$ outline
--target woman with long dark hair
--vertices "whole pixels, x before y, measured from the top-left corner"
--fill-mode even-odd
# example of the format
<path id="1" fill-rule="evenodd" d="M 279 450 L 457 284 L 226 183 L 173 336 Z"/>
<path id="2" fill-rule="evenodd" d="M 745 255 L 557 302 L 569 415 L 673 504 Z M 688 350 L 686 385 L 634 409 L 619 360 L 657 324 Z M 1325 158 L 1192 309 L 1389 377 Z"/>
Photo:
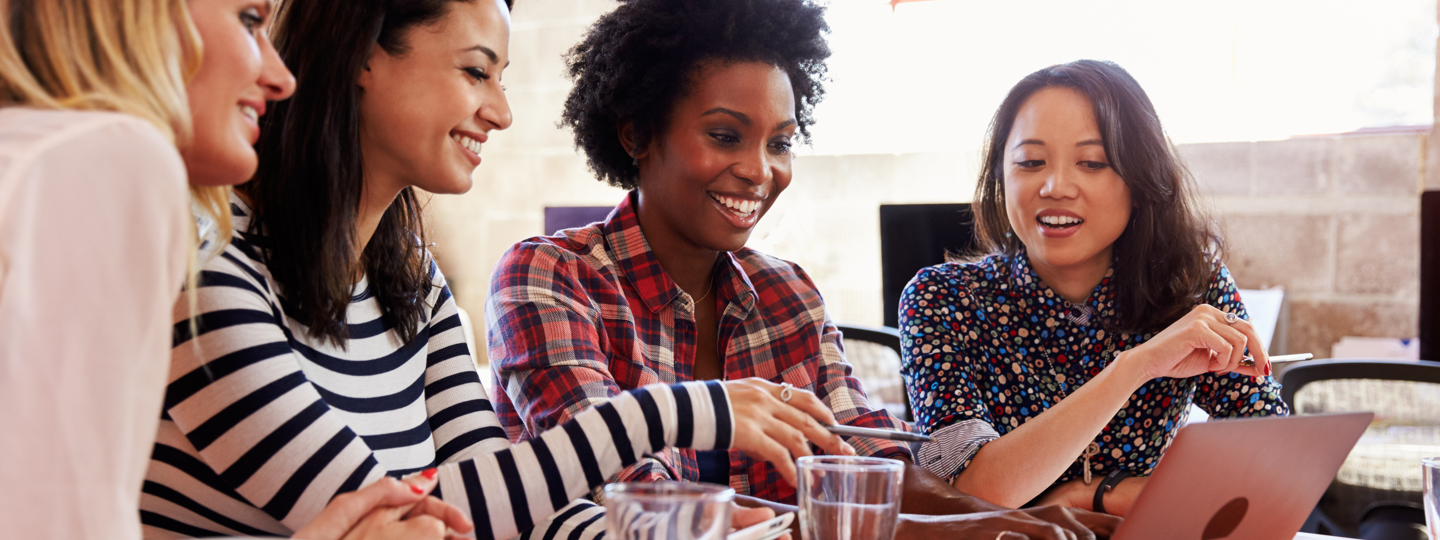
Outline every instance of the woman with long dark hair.
<path id="1" fill-rule="evenodd" d="M 1196 207 L 1191 179 L 1165 136 L 1148 96 L 1127 72 L 1113 63 L 1083 60 L 1033 72 L 1012 88 L 992 121 L 974 205 L 981 255 L 970 262 L 952 262 L 924 269 L 909 283 L 899 306 L 904 376 L 919 425 L 938 440 L 921 448 L 920 462 L 962 490 L 1011 508 L 1035 501 L 1124 515 L 1194 402 L 1215 417 L 1287 415 L 1266 356 L 1222 259 L 1223 243 L 1212 224 Z"/>
<path id="2" fill-rule="evenodd" d="M 276 47 L 297 78 L 297 91 L 290 100 L 271 104 L 259 142 L 259 171 L 232 201 L 235 233 L 228 247 L 203 265 L 193 333 L 186 304 L 178 304 L 169 386 L 141 506 L 147 537 L 285 534 L 309 525 L 331 498 L 397 476 L 421 483 L 473 520 L 478 538 L 508 538 L 527 530 L 626 465 L 670 445 L 700 448 L 739 448 L 785 463 L 812 441 L 835 453 L 852 451 L 818 424 L 834 420 L 813 395 L 798 393 L 782 404 L 779 385 L 756 380 L 649 386 L 624 394 L 522 444 L 510 444 L 480 383 L 450 291 L 427 251 L 417 189 L 442 194 L 467 192 L 486 137 L 511 125 L 510 112 L 499 80 L 508 60 L 509 12 L 500 0 L 336 0 L 281 3 L 274 29 Z M 575 527 L 600 522 L 600 510 L 561 515 L 556 521 Z M 767 512 L 749 512 L 748 521 L 763 519 Z"/>

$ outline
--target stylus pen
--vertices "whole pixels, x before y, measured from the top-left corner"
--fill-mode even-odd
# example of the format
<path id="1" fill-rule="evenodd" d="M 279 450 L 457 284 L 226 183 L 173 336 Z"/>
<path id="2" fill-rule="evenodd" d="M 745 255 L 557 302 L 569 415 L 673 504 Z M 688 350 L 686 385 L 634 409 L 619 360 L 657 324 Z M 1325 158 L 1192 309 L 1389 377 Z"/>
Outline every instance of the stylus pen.
<path id="1" fill-rule="evenodd" d="M 1303 361 L 1313 359 L 1313 354 L 1309 353 L 1274 356 L 1269 357 L 1270 363 L 1275 364 Z M 1254 367 L 1255 362 L 1253 357 L 1245 357 L 1240 363 L 1241 366 Z"/>
<path id="2" fill-rule="evenodd" d="M 826 429 L 837 435 L 884 439 L 913 442 L 929 442 L 933 439 L 929 436 L 916 433 L 869 428 L 856 427 L 841 425 L 827 425 Z"/>

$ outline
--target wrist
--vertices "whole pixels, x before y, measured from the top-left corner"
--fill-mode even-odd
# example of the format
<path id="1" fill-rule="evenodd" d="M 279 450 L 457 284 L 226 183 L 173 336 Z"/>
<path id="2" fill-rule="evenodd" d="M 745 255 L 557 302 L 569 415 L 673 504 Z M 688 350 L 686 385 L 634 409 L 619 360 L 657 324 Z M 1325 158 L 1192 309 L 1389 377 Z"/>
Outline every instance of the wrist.
<path id="1" fill-rule="evenodd" d="M 1105 371 L 1115 377 L 1118 383 L 1130 393 L 1134 392 L 1154 377 L 1147 373 L 1146 364 L 1143 360 L 1143 352 L 1135 349 L 1118 352 Z"/>

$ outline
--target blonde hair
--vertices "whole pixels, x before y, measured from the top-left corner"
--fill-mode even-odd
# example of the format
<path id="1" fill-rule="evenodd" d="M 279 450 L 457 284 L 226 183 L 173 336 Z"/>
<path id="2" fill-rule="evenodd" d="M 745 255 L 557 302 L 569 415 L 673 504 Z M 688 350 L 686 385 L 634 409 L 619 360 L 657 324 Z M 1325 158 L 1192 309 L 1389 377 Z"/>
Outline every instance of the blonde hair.
<path id="1" fill-rule="evenodd" d="M 97 110 L 120 112 L 145 120 L 163 133 L 179 149 L 190 143 L 191 121 L 185 83 L 198 69 L 202 53 L 202 43 L 188 11 L 186 0 L 0 0 L 0 85 L 0 107 L 19 106 L 46 109 Z M 193 199 L 215 219 L 220 250 L 231 236 L 230 187 L 190 187 Z M 191 314 L 194 310 L 197 238 L 192 245 L 189 278 Z"/>

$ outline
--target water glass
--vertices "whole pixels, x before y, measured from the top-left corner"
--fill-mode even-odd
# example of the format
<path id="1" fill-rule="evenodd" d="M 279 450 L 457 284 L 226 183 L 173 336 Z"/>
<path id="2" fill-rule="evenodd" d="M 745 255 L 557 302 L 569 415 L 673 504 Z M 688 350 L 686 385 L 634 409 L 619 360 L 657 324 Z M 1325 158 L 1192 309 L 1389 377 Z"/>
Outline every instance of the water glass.
<path id="1" fill-rule="evenodd" d="M 1427 531 L 1431 539 L 1440 540 L 1440 457 L 1422 458 L 1423 476 L 1423 504 L 1425 512 Z"/>
<path id="2" fill-rule="evenodd" d="M 732 488 L 715 485 L 666 481 L 664 482 L 611 484 L 604 487 L 604 505 L 607 511 L 606 538 L 617 540 L 723 540 L 730 530 L 732 502 L 736 493 Z"/>
<path id="3" fill-rule="evenodd" d="M 904 467 L 901 461 L 879 458 L 839 456 L 809 456 L 798 459 L 798 474 L 797 499 L 802 540 L 893 540 L 900 506 Z"/>

